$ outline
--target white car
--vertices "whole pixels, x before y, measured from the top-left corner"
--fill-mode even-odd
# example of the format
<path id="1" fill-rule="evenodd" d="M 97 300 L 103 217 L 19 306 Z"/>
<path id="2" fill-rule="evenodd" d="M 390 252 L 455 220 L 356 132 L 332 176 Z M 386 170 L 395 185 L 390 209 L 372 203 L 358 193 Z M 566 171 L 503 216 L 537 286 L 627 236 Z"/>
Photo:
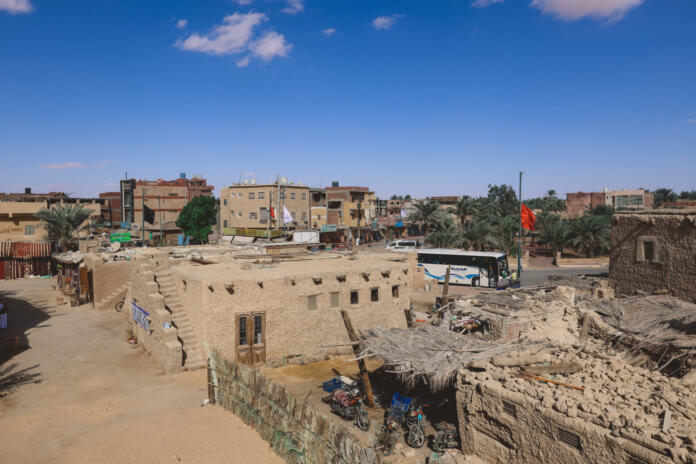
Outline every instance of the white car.
<path id="1" fill-rule="evenodd" d="M 417 240 L 408 239 L 404 240 L 396 240 L 386 246 L 386 250 L 402 252 L 408 252 L 413 251 L 421 247 L 421 243 Z"/>

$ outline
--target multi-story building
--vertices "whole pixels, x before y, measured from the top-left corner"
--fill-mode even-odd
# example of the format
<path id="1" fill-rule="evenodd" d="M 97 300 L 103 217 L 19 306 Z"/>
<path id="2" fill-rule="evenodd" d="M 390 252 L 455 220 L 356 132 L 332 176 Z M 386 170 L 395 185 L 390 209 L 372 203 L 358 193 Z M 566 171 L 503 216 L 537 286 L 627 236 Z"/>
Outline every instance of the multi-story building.
<path id="1" fill-rule="evenodd" d="M 121 210 L 121 192 L 106 192 L 99 194 L 99 198 L 104 200 L 101 211 L 101 222 L 109 227 L 119 228 L 122 221 Z"/>
<path id="2" fill-rule="evenodd" d="M 570 217 L 574 217 L 581 216 L 585 210 L 602 205 L 608 206 L 618 210 L 634 210 L 651 209 L 653 205 L 653 194 L 648 192 L 643 189 L 624 190 L 610 190 L 607 188 L 600 192 L 584 192 L 570 193 L 566 194 L 566 214 Z"/>
<path id="3" fill-rule="evenodd" d="M 42 223 L 34 216 L 39 210 L 60 204 L 76 204 L 90 210 L 91 214 L 83 225 L 99 222 L 103 200 L 97 199 L 72 198 L 64 193 L 59 192 L 43 193 L 45 194 L 32 193 L 30 188 L 26 188 L 24 193 L 0 194 L 0 241 L 14 240 L 25 241 L 40 241 L 48 239 L 47 232 Z M 82 231 L 83 235 L 87 235 L 88 231 Z"/>
<path id="4" fill-rule="evenodd" d="M 145 222 L 145 239 L 160 236 L 168 243 L 176 243 L 176 236 L 182 232 L 176 225 L 176 221 L 183 207 L 196 196 L 207 196 L 212 197 L 213 186 L 207 184 L 207 180 L 198 175 L 188 180 L 183 172 L 178 179 L 168 181 L 160 179 L 154 181 L 130 179 L 121 180 L 121 220 L 127 228 L 140 229 L 143 225 L 143 210 L 144 206 L 154 211 L 154 220 L 152 224 Z"/>
<path id="5" fill-rule="evenodd" d="M 309 195 L 310 193 L 310 226 L 314 229 L 325 229 L 327 222 L 327 201 L 326 190 L 322 188 L 310 188 Z"/>
<path id="6" fill-rule="evenodd" d="M 348 186 L 340 188 L 335 181 L 332 187 L 326 187 L 327 201 L 327 224 L 336 226 L 338 229 L 351 228 L 358 228 L 358 221 L 361 227 L 367 227 L 376 217 L 376 198 L 373 191 L 370 191 L 368 187 Z"/>
<path id="7" fill-rule="evenodd" d="M 275 237 L 282 230 L 290 230 L 305 229 L 310 227 L 310 191 L 309 187 L 285 181 L 266 184 L 256 184 L 253 179 L 244 183 L 235 184 L 221 190 L 220 218 L 223 229 L 223 235 L 241 235 L 266 236 L 267 231 L 274 231 L 270 234 Z M 284 215 L 284 208 L 290 213 L 292 220 L 286 221 Z"/>

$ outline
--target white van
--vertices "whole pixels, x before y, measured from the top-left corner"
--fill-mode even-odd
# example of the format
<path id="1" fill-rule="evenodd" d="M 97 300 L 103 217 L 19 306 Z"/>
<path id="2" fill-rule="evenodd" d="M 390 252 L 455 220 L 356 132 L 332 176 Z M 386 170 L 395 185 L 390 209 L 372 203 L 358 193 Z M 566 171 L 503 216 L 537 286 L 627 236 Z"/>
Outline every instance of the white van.
<path id="1" fill-rule="evenodd" d="M 386 249 L 392 251 L 409 252 L 421 247 L 420 241 L 411 239 L 404 239 L 402 240 L 396 240 L 386 246 Z"/>

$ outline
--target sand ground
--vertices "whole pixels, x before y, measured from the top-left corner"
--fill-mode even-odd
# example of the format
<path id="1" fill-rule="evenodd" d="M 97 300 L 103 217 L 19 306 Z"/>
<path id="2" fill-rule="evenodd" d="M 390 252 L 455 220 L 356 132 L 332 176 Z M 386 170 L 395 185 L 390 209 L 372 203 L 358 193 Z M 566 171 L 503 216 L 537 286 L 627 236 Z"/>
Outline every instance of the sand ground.
<path id="1" fill-rule="evenodd" d="M 20 335 L 20 345 L 29 346 L 10 358 L 5 350 L 0 365 L 0 461 L 12 463 L 282 463 L 258 434 L 232 414 L 216 406 L 200 406 L 206 395 L 204 370 L 174 375 L 163 375 L 140 347 L 127 344 L 125 334 L 128 326 L 122 315 L 112 312 L 55 305 L 56 292 L 50 289 L 51 280 L 25 279 L 0 282 L 0 296 L 10 303 L 9 332 Z"/>

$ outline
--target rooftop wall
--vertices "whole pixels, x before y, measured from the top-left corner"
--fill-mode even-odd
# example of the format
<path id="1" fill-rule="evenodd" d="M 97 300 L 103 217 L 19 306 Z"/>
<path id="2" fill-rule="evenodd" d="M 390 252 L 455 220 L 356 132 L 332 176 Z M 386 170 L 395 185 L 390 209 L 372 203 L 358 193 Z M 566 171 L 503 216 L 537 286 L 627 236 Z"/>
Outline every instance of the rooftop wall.
<path id="1" fill-rule="evenodd" d="M 663 213 L 661 214 L 615 214 L 612 218 L 612 230 L 609 275 L 609 281 L 617 296 L 634 295 L 640 292 L 654 293 L 666 289 L 669 294 L 688 301 L 696 301 L 696 223 L 696 214 Z"/>

